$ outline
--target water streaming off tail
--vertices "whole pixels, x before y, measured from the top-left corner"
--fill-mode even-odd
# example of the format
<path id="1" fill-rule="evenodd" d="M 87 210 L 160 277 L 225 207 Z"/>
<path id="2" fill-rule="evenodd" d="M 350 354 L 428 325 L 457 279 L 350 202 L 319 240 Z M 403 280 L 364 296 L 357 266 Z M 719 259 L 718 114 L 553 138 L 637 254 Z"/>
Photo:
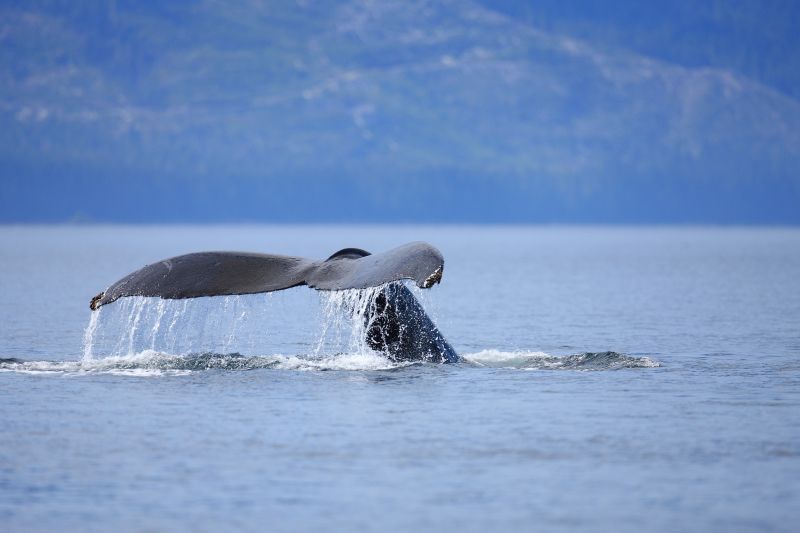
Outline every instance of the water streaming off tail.
<path id="1" fill-rule="evenodd" d="M 178 355 L 201 353 L 263 355 L 278 354 L 322 358 L 338 353 L 365 354 L 372 352 L 364 341 L 366 324 L 365 315 L 374 298 L 384 288 L 379 287 L 371 289 L 317 292 L 302 288 L 264 294 L 173 300 L 139 297 L 123 298 L 92 313 L 84 335 L 84 361 L 95 357 L 126 356 L 147 351 Z"/>
<path id="2" fill-rule="evenodd" d="M 386 285 L 358 290 L 329 291 L 320 293 L 322 315 L 321 328 L 315 353 L 319 354 L 327 346 L 341 346 L 348 353 L 367 353 L 371 350 L 366 341 L 366 333 L 372 320 L 374 320 L 375 298 L 386 289 Z"/>
<path id="3" fill-rule="evenodd" d="M 94 339 L 102 309 L 102 308 L 91 313 L 89 324 L 86 328 L 83 339 L 83 359 L 87 360 L 92 358 L 93 354 L 93 347 Z"/>

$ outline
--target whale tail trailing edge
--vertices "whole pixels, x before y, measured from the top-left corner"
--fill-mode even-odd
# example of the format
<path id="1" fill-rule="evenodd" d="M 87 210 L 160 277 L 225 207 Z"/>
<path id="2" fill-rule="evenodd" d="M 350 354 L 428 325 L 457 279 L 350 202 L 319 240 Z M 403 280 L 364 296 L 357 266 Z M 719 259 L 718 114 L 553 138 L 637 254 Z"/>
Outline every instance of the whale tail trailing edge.
<path id="1" fill-rule="evenodd" d="M 90 300 L 90 309 L 93 311 L 98 309 L 102 304 L 100 303 L 105 295 L 105 291 L 99 293 Z"/>

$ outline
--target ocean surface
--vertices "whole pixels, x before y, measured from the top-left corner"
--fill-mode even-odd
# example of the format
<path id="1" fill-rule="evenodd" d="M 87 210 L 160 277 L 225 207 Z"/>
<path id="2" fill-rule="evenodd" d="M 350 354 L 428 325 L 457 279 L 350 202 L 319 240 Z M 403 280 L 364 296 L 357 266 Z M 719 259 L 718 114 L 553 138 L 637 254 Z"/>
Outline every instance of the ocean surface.
<path id="1" fill-rule="evenodd" d="M 0 236 L 0 531 L 441 531 L 444 527 L 462 531 L 798 531 L 800 520 L 800 229 L 673 227 L 343 226 L 3 226 Z M 376 252 L 421 239 L 440 248 L 446 260 L 442 283 L 429 290 L 412 289 L 464 361 L 449 365 L 395 363 L 363 346 L 358 325 L 342 303 L 353 294 L 322 293 L 303 287 L 272 294 L 173 301 L 129 297 L 105 307 L 90 321 L 89 299 L 122 276 L 150 262 L 195 250 L 248 250 L 320 258 L 351 245 Z"/>

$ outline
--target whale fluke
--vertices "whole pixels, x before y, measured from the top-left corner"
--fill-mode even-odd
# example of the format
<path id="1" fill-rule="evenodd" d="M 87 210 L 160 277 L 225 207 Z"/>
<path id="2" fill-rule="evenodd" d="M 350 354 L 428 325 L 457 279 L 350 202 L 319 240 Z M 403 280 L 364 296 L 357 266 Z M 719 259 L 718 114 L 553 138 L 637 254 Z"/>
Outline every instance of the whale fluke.
<path id="1" fill-rule="evenodd" d="M 124 277 L 90 300 L 90 309 L 95 310 L 122 297 L 133 296 L 160 297 L 166 299 L 179 299 L 223 295 L 236 295 L 269 292 L 305 285 L 321 290 L 362 289 L 405 279 L 413 280 L 420 288 L 428 288 L 441 280 L 444 262 L 441 254 L 434 246 L 416 241 L 382 253 L 374 254 L 355 248 L 346 248 L 321 261 L 278 255 L 238 252 L 203 252 L 186 254 L 148 265 Z"/>
<path id="2" fill-rule="evenodd" d="M 408 288 L 398 281 L 406 279 L 414 280 L 419 287 L 428 288 L 441 281 L 444 263 L 441 253 L 430 244 L 418 242 L 408 244 L 375 255 L 358 248 L 343 249 L 320 261 L 288 256 L 238 252 L 204 252 L 182 255 L 148 265 L 124 277 L 90 300 L 90 309 L 95 310 L 122 297 L 133 296 L 158 297 L 166 299 L 181 299 L 207 296 L 251 294 L 275 291 L 303 285 L 319 290 L 363 289 L 385 285 L 371 300 L 363 317 L 368 345 L 395 360 L 420 360 L 434 362 L 458 362 L 458 357 Z"/>

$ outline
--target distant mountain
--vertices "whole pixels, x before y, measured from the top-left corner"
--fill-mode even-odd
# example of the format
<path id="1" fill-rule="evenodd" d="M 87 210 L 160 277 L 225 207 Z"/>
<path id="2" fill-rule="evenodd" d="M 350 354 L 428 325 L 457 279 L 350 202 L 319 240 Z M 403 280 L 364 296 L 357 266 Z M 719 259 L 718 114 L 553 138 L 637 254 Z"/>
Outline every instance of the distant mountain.
<path id="1" fill-rule="evenodd" d="M 657 59 L 691 68 L 710 67 L 730 70 L 796 98 L 800 97 L 800 3 L 794 0 L 662 0 L 655 2 L 636 0 L 535 0 L 479 0 L 483 6 L 546 31 L 565 34 L 598 45 L 622 48 Z"/>
<path id="2" fill-rule="evenodd" d="M 682 14 L 672 22 L 642 15 L 642 28 L 655 27 L 660 33 L 647 39 L 630 19 L 631 44 L 626 41 L 625 16 L 596 14 L 598 2 L 579 2 L 584 11 L 558 10 L 554 2 L 541 2 L 541 10 L 513 2 L 227 2 L 139 2 L 91 3 L 36 1 L 0 6 L 0 221 L 238 221 L 419 221 L 800 223 L 800 109 L 794 84 L 798 54 L 787 60 L 786 73 L 775 67 L 774 53 L 764 44 L 764 74 L 734 53 L 711 62 L 728 18 L 735 29 L 742 25 L 739 13 L 717 17 L 713 31 L 701 37 L 711 4 L 724 14 L 726 3 L 670 3 L 668 11 Z M 683 38 L 700 43 L 696 57 L 684 51 Z M 797 33 L 774 38 L 797 50 Z M 755 44 L 764 40 L 756 25 L 744 32 Z M 694 5 L 700 5 L 695 27 L 686 29 Z M 758 4 L 750 3 L 747 13 L 758 15 Z M 768 3 L 762 12 L 775 16 Z"/>

